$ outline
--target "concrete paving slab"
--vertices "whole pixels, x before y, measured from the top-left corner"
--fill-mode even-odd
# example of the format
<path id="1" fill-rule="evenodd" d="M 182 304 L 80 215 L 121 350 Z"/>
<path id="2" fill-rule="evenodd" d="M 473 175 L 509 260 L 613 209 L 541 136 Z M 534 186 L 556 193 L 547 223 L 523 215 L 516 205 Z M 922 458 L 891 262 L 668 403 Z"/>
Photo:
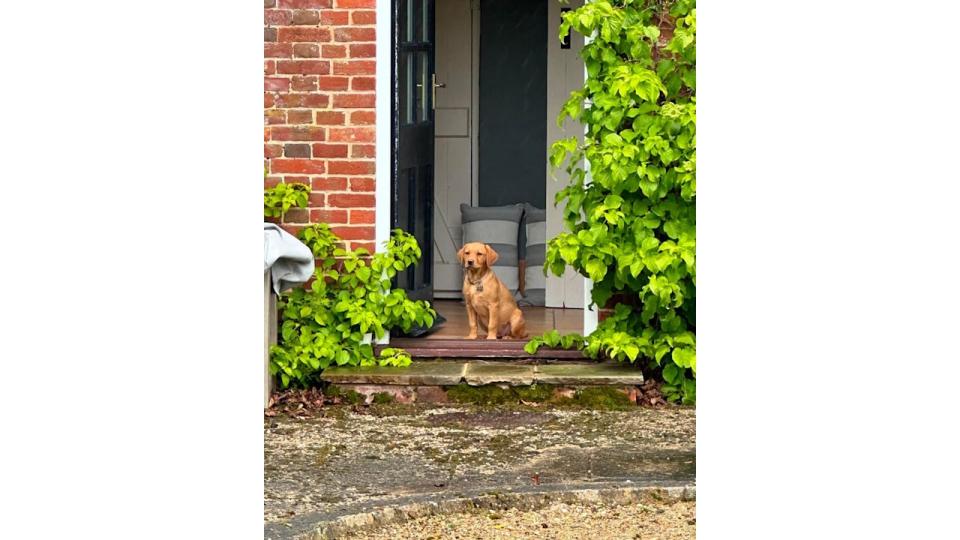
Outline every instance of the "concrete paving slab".
<path id="1" fill-rule="evenodd" d="M 312 531 L 317 522 L 413 501 L 441 501 L 455 498 L 549 490 L 593 489 L 655 486 L 688 486 L 696 482 L 695 410 L 687 407 L 637 408 L 625 411 L 605 411 L 533 408 L 512 409 L 464 406 L 375 405 L 368 407 L 326 406 L 312 418 L 300 419 L 278 416 L 264 420 L 264 505 L 265 537 L 275 540 L 297 538 Z"/>

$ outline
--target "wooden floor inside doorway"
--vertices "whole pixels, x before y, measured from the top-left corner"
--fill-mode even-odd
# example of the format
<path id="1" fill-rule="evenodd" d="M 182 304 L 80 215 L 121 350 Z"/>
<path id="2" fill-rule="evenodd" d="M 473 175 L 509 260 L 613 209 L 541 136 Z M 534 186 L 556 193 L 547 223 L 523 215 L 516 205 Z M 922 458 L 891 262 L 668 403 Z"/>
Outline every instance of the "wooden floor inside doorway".
<path id="1" fill-rule="evenodd" d="M 447 320 L 442 326 L 428 335 L 420 337 L 391 337 L 389 345 L 376 345 L 374 350 L 379 351 L 386 347 L 398 347 L 407 351 L 412 357 L 425 359 L 438 358 L 448 359 L 457 358 L 492 359 L 526 361 L 584 360 L 583 352 L 575 349 L 567 350 L 542 347 L 532 356 L 523 350 L 528 339 L 506 339 L 488 340 L 482 338 L 470 341 L 463 338 L 470 332 L 465 307 L 460 300 L 434 300 L 431 305 Z M 556 329 L 562 333 L 582 333 L 583 309 L 571 309 L 519 306 L 524 314 L 529 338 Z"/>
<path id="2" fill-rule="evenodd" d="M 552 329 L 556 329 L 562 334 L 575 332 L 582 333 L 583 315 L 583 309 L 548 308 L 544 307 L 528 307 L 520 306 L 525 318 L 528 333 L 532 336 L 539 335 Z M 461 300 L 436 300 L 431 304 L 447 321 L 441 328 L 426 336 L 425 339 L 446 340 L 464 338 L 469 332 L 469 326 L 465 307 Z"/>

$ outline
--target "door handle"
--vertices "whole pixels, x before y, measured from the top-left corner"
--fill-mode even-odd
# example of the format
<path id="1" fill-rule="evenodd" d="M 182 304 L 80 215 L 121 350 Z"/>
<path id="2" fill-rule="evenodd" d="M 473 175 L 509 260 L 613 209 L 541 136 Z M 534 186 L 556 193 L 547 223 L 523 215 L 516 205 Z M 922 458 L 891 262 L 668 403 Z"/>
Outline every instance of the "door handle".
<path id="1" fill-rule="evenodd" d="M 432 107 L 435 111 L 436 107 L 436 88 L 445 88 L 447 84 L 443 83 L 437 83 L 436 78 L 436 72 L 432 76 Z"/>

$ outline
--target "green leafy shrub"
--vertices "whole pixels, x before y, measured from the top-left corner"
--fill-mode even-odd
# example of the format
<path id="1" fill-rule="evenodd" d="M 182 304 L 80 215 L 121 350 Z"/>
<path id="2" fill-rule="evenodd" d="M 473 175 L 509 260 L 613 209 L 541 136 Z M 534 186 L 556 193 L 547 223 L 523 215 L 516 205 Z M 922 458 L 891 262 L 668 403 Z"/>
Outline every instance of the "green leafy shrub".
<path id="1" fill-rule="evenodd" d="M 411 355 L 402 349 L 396 348 L 386 347 L 381 350 L 379 358 L 379 364 L 385 366 L 405 367 L 411 364 L 412 360 Z"/>
<path id="2" fill-rule="evenodd" d="M 688 403 L 695 403 L 696 375 L 695 333 L 696 163 L 696 12 L 693 0 L 596 0 L 564 14 L 559 33 L 562 39 L 570 28 L 593 39 L 581 51 L 588 73 L 584 86 L 571 94 L 557 120 L 560 125 L 568 116 L 587 126 L 582 145 L 575 136 L 553 143 L 550 159 L 553 167 L 564 166 L 571 183 L 557 194 L 556 204 L 562 203 L 566 231 L 548 242 L 545 270 L 561 276 L 567 264 L 593 281 L 593 302 L 602 307 L 615 295 L 626 301 L 587 338 L 573 337 L 563 344 L 559 335 L 545 335 L 530 341 L 528 352 L 544 344 L 583 348 L 592 358 L 601 354 L 622 361 L 646 360 L 663 375 L 665 396 Z M 661 38 L 661 28 L 673 33 L 669 40 Z M 586 181 L 585 163 L 589 163 L 590 183 Z"/>
<path id="3" fill-rule="evenodd" d="M 279 375 L 282 386 L 286 387 L 293 383 L 305 387 L 314 381 L 314 376 L 331 365 L 382 365 L 405 366 L 411 363 L 410 355 L 401 349 L 384 348 L 378 358 L 374 354 L 371 338 L 380 338 L 395 327 L 407 331 L 414 325 L 432 326 L 436 313 L 427 302 L 410 300 L 403 289 L 391 289 L 391 280 L 396 274 L 419 260 L 421 251 L 415 238 L 399 229 L 393 231 L 384 251 L 371 255 L 364 249 L 347 251 L 339 247 L 340 239 L 334 235 L 327 224 L 313 224 L 301 230 L 300 237 L 311 249 L 319 262 L 309 289 L 296 288 L 282 297 L 279 306 L 281 318 L 279 343 L 271 348 L 270 372 Z"/>
<path id="4" fill-rule="evenodd" d="M 524 348 L 530 355 L 535 354 L 539 347 L 546 345 L 553 348 L 559 347 L 565 349 L 577 348 L 582 350 L 585 342 L 584 337 L 579 334 L 573 333 L 562 335 L 554 328 L 540 336 L 535 336 L 530 339 Z"/>
<path id="5" fill-rule="evenodd" d="M 281 182 L 275 186 L 264 190 L 264 217 L 283 217 L 291 207 L 305 208 L 308 203 L 310 190 L 309 186 L 299 183 L 285 183 Z"/>

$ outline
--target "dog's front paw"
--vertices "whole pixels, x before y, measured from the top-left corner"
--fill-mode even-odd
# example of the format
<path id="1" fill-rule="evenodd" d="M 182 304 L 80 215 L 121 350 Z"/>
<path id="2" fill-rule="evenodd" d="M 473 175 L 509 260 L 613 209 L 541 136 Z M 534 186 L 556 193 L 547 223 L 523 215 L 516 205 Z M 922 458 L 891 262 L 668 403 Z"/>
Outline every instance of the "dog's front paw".
<path id="1" fill-rule="evenodd" d="M 471 333 L 467 335 L 465 339 L 472 340 L 474 340 L 478 338 L 477 334 L 475 333 Z"/>
<path id="2" fill-rule="evenodd" d="M 496 332 L 492 334 L 488 334 L 486 337 L 487 340 L 494 340 L 498 339 Z"/>

